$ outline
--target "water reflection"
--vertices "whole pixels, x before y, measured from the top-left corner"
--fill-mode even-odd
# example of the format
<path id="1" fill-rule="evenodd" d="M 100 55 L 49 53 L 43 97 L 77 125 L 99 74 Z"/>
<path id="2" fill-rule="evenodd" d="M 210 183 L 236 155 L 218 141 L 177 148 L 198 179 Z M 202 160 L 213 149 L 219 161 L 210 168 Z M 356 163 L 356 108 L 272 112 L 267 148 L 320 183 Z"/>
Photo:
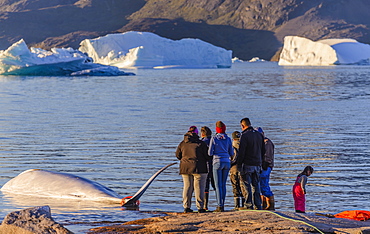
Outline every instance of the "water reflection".
<path id="1" fill-rule="evenodd" d="M 105 185 L 123 196 L 133 195 L 157 169 L 177 160 L 174 155 L 175 149 L 190 125 L 208 126 L 213 130 L 215 121 L 222 120 L 227 126 L 227 134 L 240 129 L 239 122 L 242 117 L 249 117 L 254 126 L 261 126 L 275 145 L 276 164 L 271 176 L 271 185 L 277 201 L 276 206 L 278 210 L 293 210 L 291 188 L 296 177 L 306 165 L 312 165 L 316 170 L 309 179 L 306 210 L 314 212 L 330 212 L 335 213 L 352 208 L 370 209 L 368 198 L 370 189 L 370 180 L 366 173 L 370 168 L 368 161 L 370 150 L 370 129 L 368 113 L 370 106 L 370 67 L 353 67 L 349 66 L 317 68 L 282 68 L 273 63 L 239 64 L 231 69 L 213 70 L 138 70 L 135 77 L 96 77 L 69 79 L 46 77 L 35 79 L 9 79 L 0 88 L 0 186 L 26 169 L 37 168 L 73 173 Z M 154 181 L 141 200 L 141 211 L 165 210 L 170 211 L 182 211 L 181 197 L 182 181 L 178 173 L 178 166 L 173 166 L 164 172 Z M 101 206 L 97 204 L 60 204 L 50 201 L 39 201 L 52 204 L 52 210 L 57 211 L 57 219 L 76 222 L 111 220 L 124 220 L 147 217 L 147 213 L 122 211 L 119 207 Z M 0 213 L 3 217 L 7 212 L 35 204 L 32 199 L 14 201 L 0 193 Z M 227 195 L 227 210 L 232 207 L 233 200 L 230 188 Z M 213 191 L 211 193 L 211 206 L 216 204 Z"/>

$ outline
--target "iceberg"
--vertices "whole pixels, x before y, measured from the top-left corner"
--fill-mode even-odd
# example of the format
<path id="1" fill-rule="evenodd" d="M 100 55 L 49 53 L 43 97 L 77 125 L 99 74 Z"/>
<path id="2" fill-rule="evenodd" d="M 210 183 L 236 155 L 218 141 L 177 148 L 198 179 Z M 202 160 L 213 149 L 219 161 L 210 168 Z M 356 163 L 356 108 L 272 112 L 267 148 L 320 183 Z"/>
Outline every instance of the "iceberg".
<path id="1" fill-rule="evenodd" d="M 244 61 L 243 60 L 238 58 L 239 57 L 236 57 L 232 58 L 232 63 L 243 63 Z"/>
<path id="2" fill-rule="evenodd" d="M 109 34 L 105 36 L 94 39 L 85 39 L 80 44 L 79 50 L 84 53 L 88 54 L 96 63 L 115 66 L 119 68 L 230 68 L 232 64 L 232 51 L 219 47 L 213 45 L 198 39 L 189 39 L 173 40 L 161 37 L 153 33 L 147 32 L 141 32 L 131 31 L 129 32 L 114 34 Z"/>
<path id="3" fill-rule="evenodd" d="M 327 39 L 316 41 L 312 41 L 306 38 L 295 36 L 286 36 L 284 39 L 284 44 L 282 52 L 281 52 L 278 64 L 281 65 L 305 65 L 318 66 L 341 65 L 359 64 L 357 65 L 369 64 L 370 52 L 370 45 L 361 43 L 353 39 Z"/>
<path id="4" fill-rule="evenodd" d="M 71 48 L 53 48 L 49 51 L 32 47 L 29 49 L 23 39 L 13 44 L 6 50 L 0 50 L 0 75 L 40 76 L 109 76 L 134 75 L 133 73 L 127 73 L 120 70 L 116 67 L 93 63 L 91 58 L 79 51 Z"/>
<path id="5" fill-rule="evenodd" d="M 248 62 L 252 63 L 261 62 L 266 62 L 266 60 L 262 59 L 261 59 L 258 57 L 254 57 L 251 59 L 247 61 L 244 61 L 238 58 L 239 57 L 234 57 L 232 60 L 233 65 L 235 63 L 241 63 Z"/>
<path id="6" fill-rule="evenodd" d="M 265 62 L 265 60 L 263 59 L 258 58 L 260 57 L 254 57 L 247 62 Z"/>

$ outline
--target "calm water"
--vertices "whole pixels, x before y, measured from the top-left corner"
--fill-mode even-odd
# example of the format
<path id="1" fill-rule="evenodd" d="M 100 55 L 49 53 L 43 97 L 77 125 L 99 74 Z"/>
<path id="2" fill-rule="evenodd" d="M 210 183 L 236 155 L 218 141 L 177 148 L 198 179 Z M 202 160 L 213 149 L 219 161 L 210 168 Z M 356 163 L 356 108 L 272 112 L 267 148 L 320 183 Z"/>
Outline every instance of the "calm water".
<path id="1" fill-rule="evenodd" d="M 316 170 L 309 179 L 307 199 L 307 211 L 337 213 L 344 210 L 357 209 L 370 210 L 370 179 L 368 175 L 370 152 L 370 67 L 301 67 L 287 68 L 279 67 L 274 63 L 244 63 L 234 65 L 232 69 L 204 70 L 137 70 L 136 76 L 120 77 L 0 77 L 0 186 L 23 171 L 32 168 L 39 168 L 73 173 L 98 182 L 125 196 L 133 195 L 154 172 L 166 164 L 177 161 L 173 153 L 190 125 L 214 127 L 216 120 L 224 120 L 229 134 L 239 129 L 239 120 L 244 117 L 249 117 L 253 125 L 263 127 L 267 136 L 276 144 L 276 165 L 272 174 L 271 183 L 275 196 L 277 210 L 293 211 L 291 188 L 297 174 L 307 165 L 312 165 Z M 11 197 L 0 192 L 0 220 L 11 211 L 41 205 L 50 205 L 54 218 L 76 233 L 83 233 L 92 226 L 89 222 L 120 222 L 153 216 L 149 213 L 123 210 L 119 206 L 81 201 L 66 201 L 54 199 L 39 199 L 32 197 Z M 178 173 L 178 164 L 168 169 L 158 177 L 141 199 L 141 211 L 182 211 L 181 199 L 182 181 Z M 231 189 L 229 184 L 227 204 L 230 210 L 233 204 Z M 211 193 L 211 207 L 215 207 L 214 193 Z"/>

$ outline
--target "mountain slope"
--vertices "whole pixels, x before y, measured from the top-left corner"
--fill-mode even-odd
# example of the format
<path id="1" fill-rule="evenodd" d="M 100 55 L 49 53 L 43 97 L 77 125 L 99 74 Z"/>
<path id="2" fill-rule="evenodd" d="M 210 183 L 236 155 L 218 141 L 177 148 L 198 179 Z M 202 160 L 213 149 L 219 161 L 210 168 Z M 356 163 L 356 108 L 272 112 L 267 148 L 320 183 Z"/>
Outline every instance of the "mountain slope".
<path id="1" fill-rule="evenodd" d="M 149 19 L 148 18 L 138 21 L 133 21 L 119 30 L 119 32 L 132 31 L 146 31 L 153 32 L 163 37 L 170 38 L 176 40 L 183 38 L 197 38 L 223 48 L 233 51 L 233 56 L 245 59 L 249 59 L 255 56 L 268 59 L 273 56 L 281 45 L 274 35 L 272 31 L 258 30 L 240 29 L 226 25 L 210 25 L 203 23 L 193 23 L 185 21 L 181 19 L 170 20 L 166 19 Z"/>
<path id="2" fill-rule="evenodd" d="M 145 0 L 44 0 L 0 0 L 0 30 L 0 49 L 3 49 L 22 38 L 29 44 L 39 43 L 50 37 L 62 37 L 68 34 L 79 36 L 75 32 L 81 31 L 83 35 L 104 35 L 108 32 L 116 30 L 128 23 L 127 16 L 138 10 L 145 4 Z"/>
<path id="3" fill-rule="evenodd" d="M 124 26 L 125 30 L 135 29 L 140 30 L 139 26 L 144 18 L 150 18 L 152 22 L 152 27 L 146 25 L 145 31 L 158 31 L 160 22 L 164 19 L 175 21 L 182 20 L 193 23 L 194 30 L 201 24 L 209 25 L 208 30 L 198 30 L 197 37 L 234 51 L 234 56 L 247 59 L 257 56 L 267 59 L 271 59 L 281 46 L 285 35 L 294 35 L 306 37 L 313 40 L 348 37 L 353 38 L 365 43 L 370 43 L 369 31 L 370 19 L 367 15 L 370 9 L 370 1 L 360 0 L 308 0 L 304 1 L 292 0 L 216 0 L 212 1 L 206 0 L 148 0 L 145 6 L 130 16 L 131 24 Z M 223 25 L 231 27 L 240 32 L 240 37 L 246 38 L 244 42 L 230 38 L 239 35 L 219 31 L 221 40 L 214 37 L 211 29 Z M 176 31 L 178 36 L 185 37 L 192 37 L 192 35 L 181 30 L 176 30 L 179 27 L 173 27 L 172 32 L 163 27 L 159 32 L 160 36 L 173 37 L 173 32 Z M 264 33 L 256 34 L 256 30 L 263 32 L 271 32 L 267 39 Z"/>
<path id="4" fill-rule="evenodd" d="M 249 59 L 256 56 L 266 59 L 271 59 L 281 46 L 284 36 L 289 35 L 303 36 L 313 40 L 332 38 L 352 38 L 364 43 L 370 43 L 370 19 L 367 14 L 370 10 L 370 1 L 366 0 L 103 0 L 0 0 L 0 50 L 23 37 L 28 44 L 45 48 L 67 46 L 78 47 L 78 43 L 83 39 L 104 35 L 108 33 L 123 32 L 132 30 L 154 32 L 161 36 L 173 39 L 190 38 L 198 38 L 218 46 L 233 50 L 234 55 L 242 59 Z"/>

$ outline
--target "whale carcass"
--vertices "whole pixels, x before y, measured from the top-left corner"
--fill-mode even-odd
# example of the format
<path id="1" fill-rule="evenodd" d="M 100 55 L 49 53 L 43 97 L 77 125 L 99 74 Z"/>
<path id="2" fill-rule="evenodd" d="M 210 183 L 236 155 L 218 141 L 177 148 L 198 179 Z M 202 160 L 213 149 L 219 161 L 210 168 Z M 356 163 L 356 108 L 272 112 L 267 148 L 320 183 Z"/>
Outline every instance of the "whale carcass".
<path id="1" fill-rule="evenodd" d="M 3 185 L 1 189 L 2 192 L 25 195 L 29 195 L 43 197 L 50 197 L 62 199 L 80 199 L 103 202 L 115 203 L 119 203 L 123 206 L 127 207 L 139 205 L 138 200 L 158 175 L 167 168 L 177 163 L 171 163 L 157 171 L 139 190 L 137 193 L 132 196 L 123 198 L 117 193 L 110 189 L 98 183 L 82 177 L 67 173 L 38 169 L 32 169 L 24 171 Z"/>

